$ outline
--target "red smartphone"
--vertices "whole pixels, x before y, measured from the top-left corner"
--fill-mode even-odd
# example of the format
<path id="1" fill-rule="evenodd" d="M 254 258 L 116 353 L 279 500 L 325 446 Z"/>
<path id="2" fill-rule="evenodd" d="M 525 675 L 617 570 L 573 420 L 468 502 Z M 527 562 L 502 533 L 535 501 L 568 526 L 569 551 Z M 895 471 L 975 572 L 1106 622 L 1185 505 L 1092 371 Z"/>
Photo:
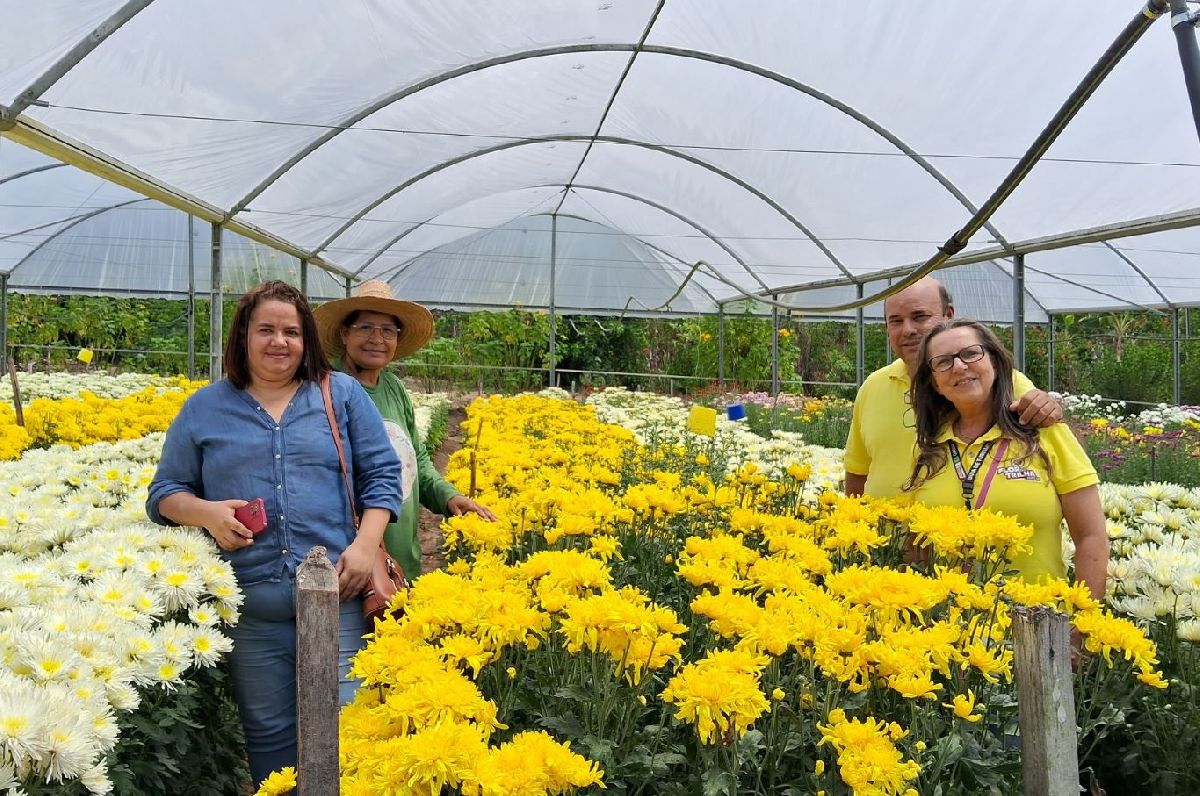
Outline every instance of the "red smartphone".
<path id="1" fill-rule="evenodd" d="M 263 498 L 255 498 L 242 507 L 235 509 L 234 516 L 238 521 L 255 535 L 267 528 L 267 515 Z"/>

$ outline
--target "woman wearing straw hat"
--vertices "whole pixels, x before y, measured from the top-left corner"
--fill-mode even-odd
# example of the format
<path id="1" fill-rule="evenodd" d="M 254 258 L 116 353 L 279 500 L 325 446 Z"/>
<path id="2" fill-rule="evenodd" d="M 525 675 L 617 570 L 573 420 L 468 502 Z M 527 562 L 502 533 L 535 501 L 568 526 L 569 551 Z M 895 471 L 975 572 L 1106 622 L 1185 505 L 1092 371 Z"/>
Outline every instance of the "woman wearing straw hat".
<path id="1" fill-rule="evenodd" d="M 387 526 L 384 539 L 388 552 L 399 562 L 410 580 L 421 574 L 421 553 L 417 533 L 419 504 L 438 514 L 455 515 L 474 512 L 489 520 L 497 519 L 492 512 L 459 492 L 437 472 L 418 437 L 413 404 L 401 380 L 395 374 L 384 370 L 388 364 L 419 349 L 432 337 L 434 321 L 431 313 L 422 305 L 394 298 L 388 285 L 381 281 L 368 281 L 359 286 L 354 296 L 326 303 L 314 310 L 323 346 L 334 359 L 334 364 L 360 382 L 383 417 L 386 430 L 402 463 L 404 505 L 397 521 Z"/>

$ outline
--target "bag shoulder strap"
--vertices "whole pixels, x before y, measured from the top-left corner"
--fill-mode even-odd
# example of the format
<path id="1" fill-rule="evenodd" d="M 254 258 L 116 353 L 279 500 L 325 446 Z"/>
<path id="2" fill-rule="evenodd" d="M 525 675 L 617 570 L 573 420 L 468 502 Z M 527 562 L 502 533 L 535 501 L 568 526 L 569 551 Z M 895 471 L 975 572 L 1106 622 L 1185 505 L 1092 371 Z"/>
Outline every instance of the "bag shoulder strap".
<path id="1" fill-rule="evenodd" d="M 353 491 L 347 468 L 343 445 L 334 410 L 331 392 L 331 375 L 327 372 L 321 379 L 320 384 L 326 415 L 337 452 L 342 476 L 354 525 L 356 530 L 361 522 L 356 511 Z"/>

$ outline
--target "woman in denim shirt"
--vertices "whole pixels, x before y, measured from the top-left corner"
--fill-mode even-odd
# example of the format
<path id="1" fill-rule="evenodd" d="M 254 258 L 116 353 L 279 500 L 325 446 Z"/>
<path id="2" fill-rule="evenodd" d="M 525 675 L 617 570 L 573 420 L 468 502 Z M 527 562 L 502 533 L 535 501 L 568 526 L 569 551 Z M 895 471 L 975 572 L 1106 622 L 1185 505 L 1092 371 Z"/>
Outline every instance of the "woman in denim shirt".
<path id="1" fill-rule="evenodd" d="M 227 377 L 191 395 L 168 430 L 158 470 L 148 492 L 147 513 L 156 523 L 197 526 L 209 532 L 232 566 L 245 598 L 239 623 L 228 630 L 234 642 L 230 660 L 234 689 L 244 726 L 251 772 L 256 785 L 272 771 L 296 763 L 295 570 L 311 548 L 323 544 L 336 566 L 341 600 L 340 625 L 341 703 L 351 700 L 356 684 L 345 681 L 349 658 L 363 646 L 362 636 L 367 632 L 358 597 L 366 583 L 386 525 L 399 515 L 401 499 L 400 463 L 386 435 L 380 415 L 359 384 L 350 376 L 332 371 L 331 394 L 362 518 L 356 533 L 319 384 L 332 370 L 321 348 L 312 312 L 304 296 L 288 284 L 273 280 L 250 290 L 238 303 L 224 355 Z M 266 502 L 267 527 L 256 535 L 235 518 L 234 511 L 259 496 Z"/>

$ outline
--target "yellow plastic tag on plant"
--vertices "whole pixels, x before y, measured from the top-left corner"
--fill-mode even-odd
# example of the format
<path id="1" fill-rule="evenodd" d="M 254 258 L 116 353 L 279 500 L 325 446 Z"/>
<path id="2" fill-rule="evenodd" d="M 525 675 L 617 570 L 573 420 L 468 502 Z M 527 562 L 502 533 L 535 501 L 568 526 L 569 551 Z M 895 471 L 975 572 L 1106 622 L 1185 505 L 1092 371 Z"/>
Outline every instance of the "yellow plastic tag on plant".
<path id="1" fill-rule="evenodd" d="M 715 436 L 716 426 L 716 409 L 694 405 L 690 409 L 687 424 L 687 429 L 696 434 L 711 437 Z"/>
<path id="2" fill-rule="evenodd" d="M 86 364 L 91 364 L 94 355 L 92 349 L 84 348 L 78 352 L 77 357 L 78 360 Z"/>

